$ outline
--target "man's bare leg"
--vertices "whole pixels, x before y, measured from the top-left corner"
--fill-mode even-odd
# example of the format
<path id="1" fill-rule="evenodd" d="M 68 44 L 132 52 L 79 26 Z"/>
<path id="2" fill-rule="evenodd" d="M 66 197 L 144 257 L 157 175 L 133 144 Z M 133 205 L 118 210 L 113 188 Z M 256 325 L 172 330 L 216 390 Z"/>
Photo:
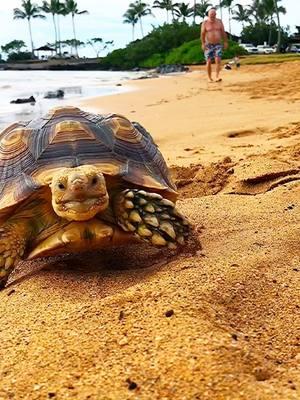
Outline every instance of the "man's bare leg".
<path id="1" fill-rule="evenodd" d="M 220 82 L 221 80 L 221 78 L 219 76 L 221 69 L 221 59 L 220 57 L 216 57 L 215 59 L 216 65 L 216 82 Z"/>
<path id="2" fill-rule="evenodd" d="M 207 61 L 206 67 L 207 66 L 208 81 L 211 82 L 213 82 L 212 75 L 211 77 L 212 73 L 211 61 L 209 58 Z"/>

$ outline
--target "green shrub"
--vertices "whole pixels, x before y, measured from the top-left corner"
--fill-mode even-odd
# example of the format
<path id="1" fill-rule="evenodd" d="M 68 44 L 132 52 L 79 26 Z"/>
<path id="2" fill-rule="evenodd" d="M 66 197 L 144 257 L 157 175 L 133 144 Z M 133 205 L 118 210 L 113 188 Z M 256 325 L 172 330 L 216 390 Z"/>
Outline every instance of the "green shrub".
<path id="1" fill-rule="evenodd" d="M 156 56 L 159 61 L 165 58 L 165 55 L 172 49 L 177 47 L 198 37 L 200 34 L 199 26 L 195 25 L 191 26 L 184 22 L 176 22 L 172 24 L 165 24 L 156 28 L 150 33 L 142 39 L 132 42 L 124 49 L 114 50 L 99 62 L 102 68 L 110 68 L 127 69 L 145 65 L 145 60 L 149 60 L 151 67 L 155 66 L 151 60 L 152 56 L 155 54 L 160 54 L 161 58 Z"/>
<path id="2" fill-rule="evenodd" d="M 156 53 L 154 54 L 145 60 L 140 63 L 139 66 L 145 68 L 153 68 L 157 67 L 157 66 L 165 63 L 165 56 L 162 54 Z"/>
<path id="3" fill-rule="evenodd" d="M 32 60 L 33 59 L 32 54 L 31 52 L 13 52 L 9 54 L 7 58 L 7 62 L 24 61 Z"/>
<path id="4" fill-rule="evenodd" d="M 195 64 L 204 63 L 205 59 L 201 45 L 200 41 L 201 40 L 197 39 L 190 42 L 186 43 L 179 47 L 173 50 L 166 56 L 165 63 L 170 64 L 176 63 L 189 64 Z M 247 54 L 247 52 L 235 42 L 229 40 L 229 48 L 223 51 L 223 58 L 227 59 L 232 58 L 236 55 L 240 55 Z"/>

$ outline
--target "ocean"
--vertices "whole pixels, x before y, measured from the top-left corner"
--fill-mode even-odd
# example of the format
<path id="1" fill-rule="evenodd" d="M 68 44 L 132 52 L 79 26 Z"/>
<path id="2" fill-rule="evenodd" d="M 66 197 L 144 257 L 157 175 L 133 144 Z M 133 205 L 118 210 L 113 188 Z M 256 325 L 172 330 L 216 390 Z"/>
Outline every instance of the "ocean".
<path id="1" fill-rule="evenodd" d="M 107 95 L 111 95 L 130 90 L 129 86 L 117 85 L 123 81 L 134 79 L 144 74 L 141 72 L 122 72 L 100 71 L 0 71 L 0 130 L 11 123 L 17 121 L 27 121 L 42 115 L 50 108 L 63 105 L 71 105 L 78 106 L 80 101 L 85 98 Z M 55 91 L 61 88 L 65 94 L 64 99 L 45 99 L 44 97 L 47 91 Z M 36 103 L 32 105 L 28 103 L 24 104 L 10 104 L 10 101 L 20 98 L 27 98 L 32 96 L 36 99 Z"/>

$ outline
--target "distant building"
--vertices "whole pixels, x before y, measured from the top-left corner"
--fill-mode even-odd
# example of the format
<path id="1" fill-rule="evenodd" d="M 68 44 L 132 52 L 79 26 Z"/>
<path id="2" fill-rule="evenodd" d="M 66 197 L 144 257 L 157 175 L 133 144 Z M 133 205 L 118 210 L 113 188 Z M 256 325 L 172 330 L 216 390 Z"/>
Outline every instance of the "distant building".
<path id="1" fill-rule="evenodd" d="M 38 48 L 34 49 L 34 51 L 39 59 L 47 59 L 49 57 L 49 53 L 51 53 L 50 56 L 53 56 L 53 54 L 55 51 L 55 49 L 47 45 L 45 45 Z"/>

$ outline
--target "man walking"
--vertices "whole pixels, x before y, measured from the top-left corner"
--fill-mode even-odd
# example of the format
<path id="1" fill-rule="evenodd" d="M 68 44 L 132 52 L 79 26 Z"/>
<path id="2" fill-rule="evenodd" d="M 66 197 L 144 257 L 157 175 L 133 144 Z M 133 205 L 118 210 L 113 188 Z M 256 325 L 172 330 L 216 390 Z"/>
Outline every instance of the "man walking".
<path id="1" fill-rule="evenodd" d="M 209 82 L 214 82 L 212 78 L 212 71 L 211 64 L 213 59 L 215 59 L 216 65 L 216 82 L 220 82 L 222 80 L 219 76 L 221 68 L 221 61 L 223 45 L 222 44 L 222 38 L 224 42 L 224 49 L 228 48 L 228 43 L 227 36 L 225 32 L 223 23 L 220 19 L 216 18 L 216 8 L 211 8 L 208 13 L 208 19 L 203 22 L 201 28 L 201 35 L 202 47 L 205 56 L 207 69 L 208 78 Z"/>

